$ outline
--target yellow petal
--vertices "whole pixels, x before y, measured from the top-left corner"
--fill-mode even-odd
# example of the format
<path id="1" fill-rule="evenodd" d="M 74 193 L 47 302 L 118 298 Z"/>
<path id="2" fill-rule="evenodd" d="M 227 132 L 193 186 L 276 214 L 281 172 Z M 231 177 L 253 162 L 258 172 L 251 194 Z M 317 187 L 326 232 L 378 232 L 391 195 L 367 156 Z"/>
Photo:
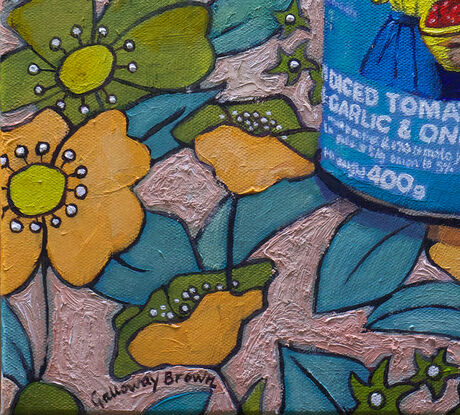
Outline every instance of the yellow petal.
<path id="1" fill-rule="evenodd" d="M 38 261 L 40 256 L 42 245 L 43 232 L 34 233 L 30 231 L 29 226 L 33 219 L 27 218 L 18 218 L 14 213 L 9 210 L 5 214 L 1 221 L 0 230 L 0 257 L 1 263 L 0 294 L 3 295 L 9 294 L 24 284 L 31 275 L 38 265 Z M 23 231 L 16 233 L 11 231 L 10 226 L 11 221 L 17 219 L 23 224 Z"/>
<path id="2" fill-rule="evenodd" d="M 311 174 L 314 170 L 314 165 L 290 149 L 273 136 L 256 137 L 249 134 L 236 127 L 223 125 L 208 133 L 203 134 L 196 138 L 195 143 L 196 152 L 200 160 L 214 167 L 217 176 L 227 187 L 230 191 L 239 194 L 244 194 L 260 192 L 266 189 L 281 179 L 298 177 Z"/>
<path id="3" fill-rule="evenodd" d="M 65 215 L 64 209 L 55 213 L 63 221 L 58 229 L 49 226 L 48 244 L 47 248 L 51 262 L 61 277 L 73 285 L 80 286 L 90 283 L 99 273 L 113 254 L 126 248 L 135 240 L 139 233 L 143 222 L 144 214 L 137 197 L 127 187 L 122 190 L 102 196 L 89 194 L 85 200 L 69 199 L 67 203 L 74 203 L 78 209 L 76 216 L 70 218 Z"/>
<path id="4" fill-rule="evenodd" d="M 66 150 L 73 150 L 76 156 L 74 160 L 64 165 L 63 170 L 69 174 L 73 173 L 76 167 L 82 165 L 87 168 L 87 175 L 81 182 L 94 194 L 107 194 L 121 189 L 134 183 L 145 175 L 150 167 L 150 155 L 146 146 L 126 136 L 126 118 L 121 112 L 113 110 L 102 113 L 82 127 L 63 145 L 58 161 Z"/>
<path id="5" fill-rule="evenodd" d="M 241 325 L 241 321 L 262 307 L 262 292 L 258 290 L 252 290 L 240 296 L 235 296 L 228 292 L 218 292 L 205 296 L 189 319 L 181 323 L 173 324 L 153 323 L 139 332 L 129 346 L 129 351 L 135 360 L 142 365 L 149 367 L 154 367 L 161 364 L 182 365 L 216 365 L 223 361 L 237 344 L 237 336 Z"/>
<path id="6" fill-rule="evenodd" d="M 15 128 L 11 131 L 1 132 L 0 150 L 0 154 L 7 154 L 10 167 L 14 170 L 22 168 L 26 165 L 23 159 L 15 157 L 15 151 L 18 145 L 27 147 L 28 153 L 27 160 L 29 164 L 42 161 L 47 163 L 51 161 L 51 157 L 59 142 L 67 135 L 69 128 L 67 124 L 59 114 L 52 110 L 46 109 L 35 116 L 30 122 Z M 39 157 L 35 151 L 38 142 L 43 142 L 49 144 L 50 149 L 43 157 Z"/>
<path id="7" fill-rule="evenodd" d="M 442 268 L 456 279 L 460 281 L 460 245 L 451 245 L 444 243 L 440 242 L 433 245 L 429 250 L 429 254 L 433 262 Z"/>

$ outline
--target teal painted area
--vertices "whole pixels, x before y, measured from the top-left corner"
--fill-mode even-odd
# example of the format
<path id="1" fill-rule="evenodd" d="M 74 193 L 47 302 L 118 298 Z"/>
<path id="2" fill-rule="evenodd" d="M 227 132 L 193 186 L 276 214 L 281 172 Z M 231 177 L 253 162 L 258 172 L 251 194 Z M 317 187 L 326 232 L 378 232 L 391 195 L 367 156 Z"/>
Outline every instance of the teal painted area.
<path id="1" fill-rule="evenodd" d="M 422 284 L 404 287 L 394 293 L 391 297 L 376 308 L 368 318 L 367 325 L 372 329 L 379 330 L 444 335 L 454 338 L 460 338 L 460 286 L 454 283 L 440 282 L 427 282 Z"/>
<path id="2" fill-rule="evenodd" d="M 155 404 L 144 413 L 146 415 L 197 415 L 204 413 L 211 394 L 209 391 L 202 391 L 198 392 L 185 393 L 166 398 Z"/>
<path id="3" fill-rule="evenodd" d="M 219 270 L 225 268 L 227 256 L 227 235 L 229 218 L 231 206 L 231 199 L 227 199 L 225 203 L 219 208 L 212 219 L 207 225 L 197 242 L 197 248 L 202 258 L 204 268 L 210 270 Z"/>
<path id="4" fill-rule="evenodd" d="M 351 393 L 349 382 L 350 376 L 352 372 L 364 379 L 368 379 L 369 371 L 360 363 L 346 357 L 336 355 L 298 351 L 283 347 L 281 351 L 283 366 L 282 376 L 284 385 L 284 393 L 283 400 L 284 414 L 318 414 L 322 413 L 331 414 L 343 413 L 352 409 L 356 406 L 356 402 Z"/>
<path id="5" fill-rule="evenodd" d="M 460 310 L 456 310 L 439 307 L 425 307 L 419 309 L 411 310 L 407 310 L 397 314 L 391 315 L 368 326 L 372 330 L 391 332 L 398 333 L 402 332 L 407 333 L 421 333 L 431 335 L 441 335 L 456 339 L 460 339 Z"/>
<path id="6" fill-rule="evenodd" d="M 120 259 L 126 264 L 120 263 L 113 259 L 109 263 L 93 288 L 107 296 L 121 301 L 133 304 L 144 304 L 154 290 L 167 283 L 177 274 L 197 272 L 199 268 L 189 237 L 181 223 L 174 219 L 158 214 L 147 212 L 145 226 L 138 241 L 129 249 L 120 255 Z"/>
<path id="7" fill-rule="evenodd" d="M 12 378 L 21 386 L 27 385 L 30 381 L 33 374 L 33 362 L 31 346 L 29 338 L 23 326 L 6 299 L 2 297 L 1 302 L 1 325 L 2 329 L 1 336 L 1 370 L 3 375 Z"/>
<path id="8" fill-rule="evenodd" d="M 425 225 L 394 216 L 364 210 L 355 215 L 340 228 L 332 241 L 320 267 L 316 303 L 316 312 L 326 312 L 356 307 L 366 304 L 389 294 L 401 286 L 411 270 L 419 254 L 424 237 Z"/>
<path id="9" fill-rule="evenodd" d="M 179 146 L 179 144 L 173 137 L 171 132 L 176 125 L 191 113 L 201 106 L 214 98 L 219 93 L 218 89 L 192 93 L 179 93 L 158 95 L 142 102 L 125 112 L 128 118 L 128 135 L 134 138 L 142 139 L 144 143 L 149 147 L 153 158 L 158 158 L 170 151 Z"/>
<path id="10" fill-rule="evenodd" d="M 273 35 L 276 31 L 280 29 L 280 25 L 275 16 L 276 12 L 284 11 L 289 8 L 293 0 L 217 0 L 211 5 L 212 15 L 212 25 L 210 35 L 211 42 L 215 49 L 217 55 L 223 55 L 240 52 L 261 44 Z"/>
<path id="11" fill-rule="evenodd" d="M 234 264 L 240 263 L 264 240 L 278 230 L 299 218 L 307 215 L 319 207 L 327 203 L 336 197 L 316 178 L 308 178 L 302 180 L 294 181 L 284 180 L 276 184 L 265 191 L 257 194 L 245 196 L 238 201 L 234 229 Z M 220 208 L 211 220 L 198 241 L 198 249 L 202 257 L 205 268 L 210 269 L 221 269 L 226 265 L 227 233 L 231 201 L 229 200 Z"/>

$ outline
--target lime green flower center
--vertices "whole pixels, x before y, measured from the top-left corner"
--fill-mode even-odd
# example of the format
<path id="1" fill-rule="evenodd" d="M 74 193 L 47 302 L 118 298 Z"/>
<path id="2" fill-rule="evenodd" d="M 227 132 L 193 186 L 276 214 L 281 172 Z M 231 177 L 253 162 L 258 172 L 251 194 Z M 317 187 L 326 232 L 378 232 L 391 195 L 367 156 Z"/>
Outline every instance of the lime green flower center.
<path id="1" fill-rule="evenodd" d="M 73 94 L 83 94 L 101 87 L 105 84 L 112 71 L 114 64 L 114 55 L 105 45 L 90 45 L 77 50 L 70 54 L 64 61 L 59 72 L 59 78 L 63 85 L 69 89 Z"/>
<path id="2" fill-rule="evenodd" d="M 8 189 L 10 200 L 14 206 L 15 210 L 26 216 L 31 216 L 42 215 L 55 209 L 62 201 L 66 185 L 66 178 L 63 172 L 56 168 L 41 164 L 33 164 L 15 173 L 11 177 Z"/>

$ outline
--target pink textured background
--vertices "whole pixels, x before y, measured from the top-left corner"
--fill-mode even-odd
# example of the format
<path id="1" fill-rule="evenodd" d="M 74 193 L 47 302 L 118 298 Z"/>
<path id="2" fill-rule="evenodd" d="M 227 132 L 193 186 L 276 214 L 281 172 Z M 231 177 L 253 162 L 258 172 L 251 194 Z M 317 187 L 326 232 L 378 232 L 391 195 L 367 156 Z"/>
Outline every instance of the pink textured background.
<path id="1" fill-rule="evenodd" d="M 268 411 L 277 411 L 281 397 L 277 343 L 312 349 L 316 348 L 357 358 L 370 367 L 385 355 L 393 355 L 390 370 L 390 380 L 396 381 L 414 374 L 413 354 L 416 349 L 430 355 L 438 347 L 448 346 L 450 360 L 460 363 L 460 343 L 421 335 L 392 335 L 369 332 L 363 329 L 366 319 L 366 309 L 324 316 L 312 316 L 312 288 L 319 260 L 336 228 L 356 207 L 345 200 L 339 200 L 281 231 L 261 247 L 254 257 L 267 257 L 275 261 L 280 273 L 270 287 L 268 308 L 245 327 L 241 350 L 222 369 L 223 376 L 239 398 L 261 377 L 267 380 L 263 406 Z M 114 339 L 111 319 L 120 306 L 86 289 L 73 289 L 63 284 L 49 271 L 49 292 L 52 299 L 52 337 L 49 366 L 44 380 L 60 383 L 78 396 L 91 409 L 91 392 L 96 389 L 101 394 L 116 383 L 109 377 L 108 370 Z M 136 189 L 146 209 L 170 212 L 182 218 L 188 225 L 192 234 L 196 234 L 225 192 L 207 168 L 200 164 L 191 150 L 184 149 L 155 165 Z M 283 75 L 267 75 L 262 72 L 275 63 L 280 40 L 272 39 L 262 46 L 236 56 L 219 59 L 214 72 L 204 84 L 211 85 L 225 80 L 229 84 L 218 98 L 223 101 L 283 93 L 293 99 L 307 124 L 318 127 L 320 120 L 320 107 L 311 108 L 306 98 L 311 82 L 306 73 L 295 86 L 285 88 Z M 31 338 L 35 359 L 39 367 L 45 352 L 44 309 L 40 307 L 43 296 L 38 281 L 33 281 L 25 290 L 10 299 Z M 320 0 L 303 0 L 301 5 L 313 24 L 311 33 L 300 32 L 280 43 L 289 52 L 305 38 L 312 39 L 308 51 L 313 58 L 321 59 L 322 5 Z M 405 399 L 403 406 L 406 413 L 444 413 L 458 403 L 455 380 L 451 380 L 445 396 L 433 405 L 427 389 L 422 389 Z M 141 411 L 168 394 L 190 390 L 191 386 L 162 387 L 156 394 L 143 390 L 114 399 L 107 407 L 110 411 Z M 448 276 L 435 268 L 422 256 L 410 277 L 412 281 L 436 279 L 449 280 Z M 209 411 L 233 411 L 233 405 L 222 381 L 218 380 Z M 2 414 L 8 407 L 17 388 L 11 381 L 2 380 Z M 0 33 L 3 52 L 18 45 L 16 37 L 3 28 Z M 14 123 L 27 117 L 32 112 L 27 109 L 2 119 L 3 124 Z M 173 371 L 185 370 L 177 366 Z"/>

